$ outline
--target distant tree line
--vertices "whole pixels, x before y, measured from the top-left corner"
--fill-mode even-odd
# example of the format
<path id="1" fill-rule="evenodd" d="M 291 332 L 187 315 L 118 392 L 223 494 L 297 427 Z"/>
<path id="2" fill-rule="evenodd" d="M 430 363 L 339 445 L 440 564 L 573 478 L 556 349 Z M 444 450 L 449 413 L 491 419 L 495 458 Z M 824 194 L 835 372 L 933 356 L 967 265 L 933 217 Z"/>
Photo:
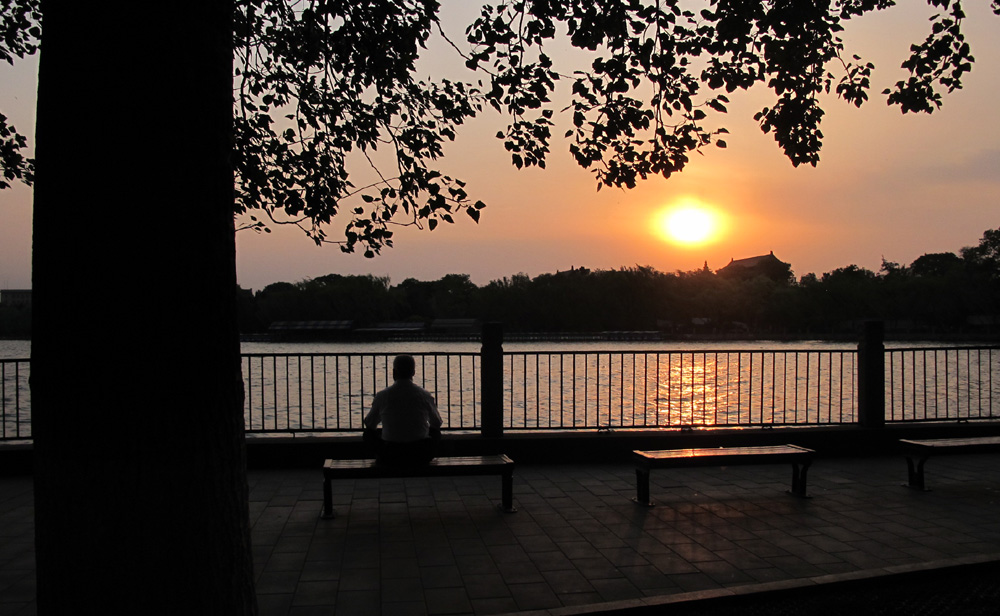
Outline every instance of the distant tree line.
<path id="1" fill-rule="evenodd" d="M 1000 230 L 987 230 L 979 244 L 954 253 L 926 253 L 907 266 L 884 260 L 878 273 L 852 264 L 817 276 L 810 273 L 796 280 L 787 264 L 735 270 L 728 267 L 713 273 L 707 266 L 696 271 L 665 273 L 644 265 L 603 271 L 579 268 L 533 277 L 518 273 L 477 287 L 467 275 L 451 274 L 435 281 L 405 280 L 393 286 L 386 277 L 331 274 L 295 283 L 274 283 L 255 293 L 240 290 L 241 332 L 263 332 L 275 321 L 332 320 L 352 321 L 356 327 L 370 327 L 389 322 L 430 322 L 436 319 L 470 318 L 502 322 L 510 332 L 591 332 L 653 329 L 676 334 L 818 335 L 851 332 L 865 319 L 884 319 L 892 330 L 945 334 L 991 327 L 994 316 L 1000 315 Z"/>
<path id="2" fill-rule="evenodd" d="M 449 274 L 436 281 L 404 280 L 394 286 L 388 277 L 331 274 L 294 283 L 276 282 L 257 292 L 239 289 L 239 325 L 242 333 L 260 333 L 279 321 L 351 321 L 355 327 L 372 327 L 391 322 L 429 323 L 437 319 L 465 318 L 501 322 L 509 332 L 547 332 L 662 331 L 668 335 L 706 334 L 764 336 L 852 334 L 864 319 L 884 319 L 890 330 L 934 334 L 1000 332 L 1000 229 L 986 231 L 978 245 L 957 252 L 924 254 L 906 266 L 884 260 L 878 273 L 852 264 L 820 275 L 807 274 L 796 280 L 787 264 L 775 268 L 774 260 L 749 269 L 712 271 L 706 266 L 698 270 L 665 273 L 644 265 L 610 270 L 579 268 L 531 277 L 521 272 L 477 287 L 466 274 Z M 29 308 L 0 305 L 0 337 L 29 337 L 31 325 Z"/>

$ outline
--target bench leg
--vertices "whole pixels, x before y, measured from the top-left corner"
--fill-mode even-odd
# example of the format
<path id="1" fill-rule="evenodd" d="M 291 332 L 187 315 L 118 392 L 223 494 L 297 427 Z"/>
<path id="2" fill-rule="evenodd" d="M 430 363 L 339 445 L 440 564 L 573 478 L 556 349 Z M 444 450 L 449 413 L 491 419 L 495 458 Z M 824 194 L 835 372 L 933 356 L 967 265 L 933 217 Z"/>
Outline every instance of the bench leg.
<path id="1" fill-rule="evenodd" d="M 651 507 L 655 504 L 650 499 L 649 481 L 650 473 L 649 469 L 636 468 L 636 496 L 633 500 L 637 503 L 644 506 Z"/>
<path id="2" fill-rule="evenodd" d="M 914 463 L 914 456 L 907 455 L 906 459 L 908 471 L 908 480 L 907 487 L 918 490 L 926 491 L 924 466 L 929 456 L 920 456 Z"/>
<path id="3" fill-rule="evenodd" d="M 795 496 L 803 498 L 808 498 L 807 493 L 807 475 L 811 462 L 806 462 L 800 466 L 798 463 L 793 463 L 792 486 L 790 493 Z"/>
<path id="4" fill-rule="evenodd" d="M 324 477 L 323 492 L 323 507 L 320 518 L 325 519 L 334 519 L 335 517 L 332 502 L 332 492 L 331 481 L 329 477 Z"/>
<path id="5" fill-rule="evenodd" d="M 504 513 L 513 513 L 518 510 L 513 505 L 512 491 L 513 475 L 513 469 L 502 472 L 502 502 L 500 508 Z"/>

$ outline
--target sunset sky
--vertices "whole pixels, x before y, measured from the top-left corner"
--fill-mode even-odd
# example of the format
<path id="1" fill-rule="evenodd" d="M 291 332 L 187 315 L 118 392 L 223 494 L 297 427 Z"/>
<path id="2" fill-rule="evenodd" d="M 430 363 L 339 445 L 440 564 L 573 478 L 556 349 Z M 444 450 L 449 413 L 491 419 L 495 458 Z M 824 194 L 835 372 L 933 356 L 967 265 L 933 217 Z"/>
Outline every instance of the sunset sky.
<path id="1" fill-rule="evenodd" d="M 773 252 L 800 276 L 854 264 L 878 271 L 883 258 L 906 265 L 923 253 L 954 251 L 977 243 L 984 230 L 1000 227 L 1000 18 L 992 16 L 987 0 L 967 2 L 969 17 L 963 26 L 977 61 L 962 90 L 946 97 L 944 107 L 932 115 L 906 116 L 885 104 L 881 91 L 904 77 L 900 66 L 910 43 L 924 39 L 932 10 L 919 1 L 850 23 L 844 36 L 849 50 L 876 64 L 870 101 L 859 110 L 829 96 L 822 128 L 825 138 L 819 166 L 793 168 L 769 136 L 761 133 L 751 116 L 774 99 L 764 88 L 733 96 L 724 124 L 730 131 L 727 149 L 710 148 L 672 179 L 653 178 L 628 191 L 605 188 L 598 192 L 592 175 L 575 164 L 562 137 L 569 118 L 558 118 L 547 170 L 515 170 L 501 142 L 492 137 L 507 121 L 491 111 L 473 123 L 446 152 L 441 171 L 466 180 L 471 197 L 488 203 L 478 226 L 463 214 L 455 225 L 442 225 L 432 232 L 408 228 L 397 230 L 394 247 L 373 260 L 341 253 L 337 246 L 317 247 L 296 228 L 279 228 L 270 234 L 238 233 L 238 279 L 244 288 L 260 289 L 272 282 L 301 280 L 331 273 L 387 275 L 396 284 L 409 277 L 430 281 L 451 273 L 468 273 L 477 285 L 522 272 L 532 276 L 581 266 L 599 270 L 644 264 L 665 272 L 724 267 L 730 260 Z M 0 193 L 0 288 L 30 288 L 31 191 L 21 186 Z M 12 68 L 0 66 L 0 108 L 22 132 L 32 133 L 36 62 L 32 59 Z M 676 241 L 662 231 L 662 209 L 682 202 L 694 203 L 714 213 L 718 228 L 708 243 Z M 477 13 L 476 2 L 445 1 L 445 28 L 455 40 Z M 444 70 L 449 77 L 460 77 L 452 52 L 435 43 L 420 64 L 423 71 Z M 103 218 L 96 212 L 81 215 L 80 233 Z M 331 235 L 346 224 L 338 221 L 330 230 Z"/>

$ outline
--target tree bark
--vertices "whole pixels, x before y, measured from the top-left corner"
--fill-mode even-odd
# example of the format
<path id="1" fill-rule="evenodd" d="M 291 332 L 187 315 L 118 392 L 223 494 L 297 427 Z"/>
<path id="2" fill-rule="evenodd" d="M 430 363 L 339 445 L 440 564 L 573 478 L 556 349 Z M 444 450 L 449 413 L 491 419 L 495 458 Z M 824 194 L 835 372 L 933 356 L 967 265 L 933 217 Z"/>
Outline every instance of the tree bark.
<path id="1" fill-rule="evenodd" d="M 163 2 L 44 2 L 36 139 L 37 179 L 34 202 L 32 388 L 38 613 L 251 614 L 256 611 L 251 559 L 236 296 L 232 153 L 232 1 L 220 0 Z"/>

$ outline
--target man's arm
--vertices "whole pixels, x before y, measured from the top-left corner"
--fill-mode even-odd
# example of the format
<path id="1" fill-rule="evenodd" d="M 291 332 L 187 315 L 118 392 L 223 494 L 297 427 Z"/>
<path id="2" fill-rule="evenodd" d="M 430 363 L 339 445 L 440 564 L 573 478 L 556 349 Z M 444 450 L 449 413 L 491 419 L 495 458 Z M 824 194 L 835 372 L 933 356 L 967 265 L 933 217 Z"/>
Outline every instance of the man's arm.
<path id="1" fill-rule="evenodd" d="M 428 416 L 429 425 L 432 428 L 440 429 L 443 423 L 442 418 L 437 408 L 436 403 L 433 397 L 430 393 L 425 391 L 427 404 L 429 409 Z"/>
<path id="2" fill-rule="evenodd" d="M 363 423 L 365 428 L 371 430 L 375 429 L 381 421 L 381 415 L 380 411 L 381 405 L 381 391 L 380 393 L 375 395 L 370 411 L 365 418 Z"/>

